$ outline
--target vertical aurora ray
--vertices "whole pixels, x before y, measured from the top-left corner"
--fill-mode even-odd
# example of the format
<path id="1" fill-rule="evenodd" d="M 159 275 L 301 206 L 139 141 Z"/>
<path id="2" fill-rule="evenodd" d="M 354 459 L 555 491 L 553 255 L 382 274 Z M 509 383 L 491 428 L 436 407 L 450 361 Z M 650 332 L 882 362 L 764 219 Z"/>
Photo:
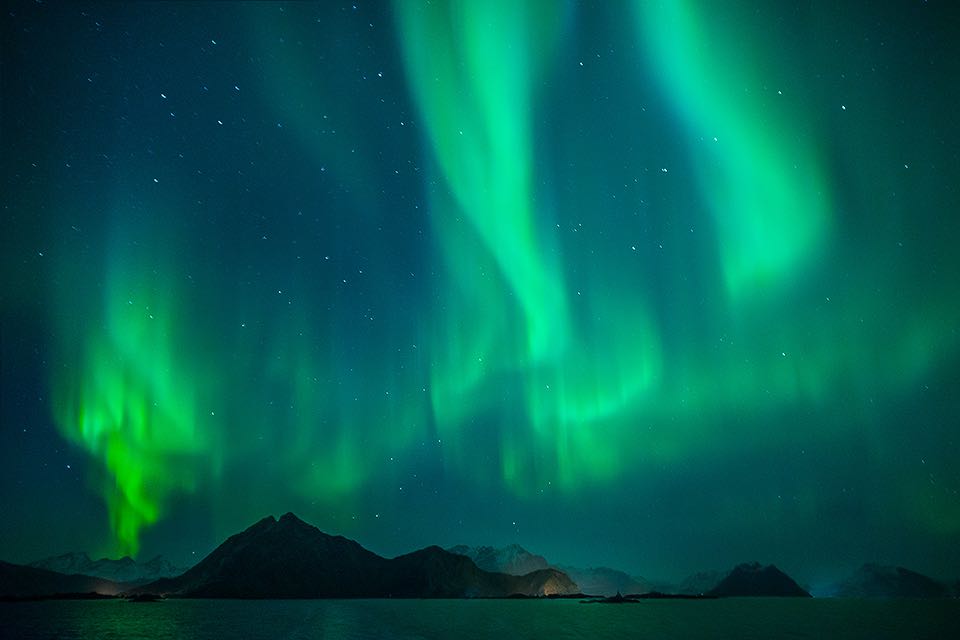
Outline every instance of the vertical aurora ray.
<path id="1" fill-rule="evenodd" d="M 787 105 L 798 100 L 783 96 L 769 79 L 790 76 L 786 70 L 766 67 L 770 58 L 756 55 L 744 43 L 769 51 L 757 43 L 760 35 L 749 29 L 750 20 L 739 20 L 733 7 L 713 7 L 693 1 L 682 0 L 677 2 L 636 2 L 641 44 L 649 54 L 649 64 L 688 129 L 702 193 L 713 216 L 724 281 L 729 295 L 737 303 L 768 292 L 781 290 L 821 255 L 822 243 L 830 227 L 830 196 L 811 137 L 815 137 L 812 120 L 801 113 L 791 113 Z"/>
<path id="2" fill-rule="evenodd" d="M 431 383 L 434 417 L 456 447 L 466 448 L 460 430 L 480 416 L 497 434 L 501 480 L 522 494 L 553 481 L 571 490 L 586 479 L 611 478 L 626 464 L 621 449 L 629 433 L 622 412 L 655 385 L 660 366 L 656 327 L 650 319 L 643 291 L 623 290 L 613 306 L 598 292 L 591 315 L 578 320 L 571 314 L 562 250 L 542 203 L 546 198 L 534 190 L 536 160 L 532 121 L 536 107 L 534 79 L 546 70 L 566 11 L 558 3 L 471 1 L 429 4 L 397 2 L 398 27 L 411 89 L 422 113 L 428 141 L 450 195 L 430 192 L 434 227 L 448 271 L 448 291 L 440 310 Z M 598 273 L 597 292 L 609 290 Z"/>
<path id="3" fill-rule="evenodd" d="M 498 270 L 517 299 L 526 325 L 528 358 L 538 362 L 563 349 L 568 338 L 566 298 L 555 254 L 540 213 L 536 209 L 532 184 L 533 157 L 530 120 L 533 98 L 531 80 L 552 42 L 551 25 L 557 20 L 552 4 L 470 1 L 445 4 L 397 3 L 396 10 L 410 85 L 418 101 L 437 163 L 457 205 L 447 210 L 434 210 L 434 216 L 453 218 L 463 214 L 494 260 Z M 452 268 L 461 273 L 474 267 L 456 256 Z M 465 285 L 471 276 L 463 275 Z"/>
<path id="4" fill-rule="evenodd" d="M 82 301 L 78 307 L 65 306 L 59 319 L 65 339 L 76 343 L 63 345 L 67 357 L 54 385 L 55 420 L 62 434 L 103 465 L 98 488 L 107 504 L 118 553 L 136 555 L 142 530 L 160 519 L 172 495 L 194 489 L 200 478 L 200 460 L 210 446 L 211 416 L 201 417 L 198 406 L 205 391 L 195 354 L 188 349 L 189 310 L 180 303 L 176 281 L 169 268 L 163 242 L 149 234 L 131 234 L 115 244 L 108 260 L 100 309 L 85 307 L 98 301 Z"/>
<path id="5" fill-rule="evenodd" d="M 504 426 L 511 418 L 500 414 L 510 406 L 521 413 L 512 420 L 528 421 L 529 406 L 523 397 L 531 366 L 549 366 L 563 356 L 569 341 L 568 311 L 562 273 L 533 198 L 533 143 L 530 119 L 533 102 L 531 75 L 543 62 L 549 42 L 535 34 L 532 23 L 552 8 L 533 3 L 467 2 L 433 4 L 397 2 L 394 8 L 411 91 L 422 114 L 427 141 L 445 188 L 428 191 L 433 226 L 446 268 L 446 292 L 437 314 L 430 385 L 434 418 L 450 455 L 460 463 L 471 458 L 471 433 L 464 430 L 480 416 L 496 439 L 502 480 L 516 486 L 530 453 L 529 430 L 522 424 Z M 507 387 L 515 388 L 509 398 L 499 391 Z"/>

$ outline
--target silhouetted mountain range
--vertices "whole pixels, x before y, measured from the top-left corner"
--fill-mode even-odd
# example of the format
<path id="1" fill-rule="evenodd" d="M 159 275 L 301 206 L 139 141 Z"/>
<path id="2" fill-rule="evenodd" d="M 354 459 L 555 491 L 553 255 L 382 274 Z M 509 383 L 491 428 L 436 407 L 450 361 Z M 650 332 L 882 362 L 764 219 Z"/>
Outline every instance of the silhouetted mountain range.
<path id="1" fill-rule="evenodd" d="M 187 569 L 176 567 L 159 555 L 147 562 L 139 563 L 128 556 L 117 560 L 104 558 L 94 561 L 84 552 L 73 552 L 32 562 L 29 566 L 67 574 L 79 574 L 98 577 L 117 582 L 146 582 L 165 577 L 173 577 L 181 574 Z"/>
<path id="2" fill-rule="evenodd" d="M 902 567 L 883 566 L 876 564 L 865 564 L 852 575 L 837 586 L 834 595 L 838 597 L 879 598 L 939 598 L 951 595 L 947 586 L 929 577 Z"/>
<path id="3" fill-rule="evenodd" d="M 289 513 L 277 520 L 270 516 L 228 539 L 197 565 L 179 577 L 162 579 L 138 588 L 133 592 L 153 592 L 188 597 L 266 598 L 381 597 L 505 597 L 515 594 L 532 595 L 556 595 L 576 592 L 576 586 L 564 573 L 546 568 L 520 577 L 482 571 L 468 557 L 450 553 L 438 547 L 430 547 L 392 559 L 386 559 L 343 537 L 328 535 Z"/>
<path id="4" fill-rule="evenodd" d="M 806 590 L 773 565 L 741 564 L 726 574 L 714 571 L 695 574 L 673 589 L 633 577 L 619 570 L 604 568 L 586 569 L 549 567 L 545 559 L 514 544 L 503 548 L 457 546 L 448 551 L 433 546 L 391 559 L 385 559 L 347 538 L 327 535 L 288 512 L 278 520 L 271 515 L 229 538 L 195 566 L 178 576 L 162 578 L 137 586 L 75 571 L 80 570 L 126 578 L 178 570 L 160 557 L 139 564 L 129 558 L 93 561 L 84 553 L 66 554 L 32 564 L 63 568 L 65 572 L 0 562 L 0 598 L 17 598 L 98 592 L 106 595 L 157 593 L 181 597 L 256 598 L 379 598 L 383 597 L 430 598 L 553 596 L 586 593 L 597 595 L 616 593 L 641 594 L 635 597 L 668 597 L 668 593 L 706 595 L 714 597 L 769 596 L 810 597 Z M 951 596 L 951 587 L 904 568 L 867 564 L 835 588 L 834 595 L 845 597 L 931 598 Z"/>

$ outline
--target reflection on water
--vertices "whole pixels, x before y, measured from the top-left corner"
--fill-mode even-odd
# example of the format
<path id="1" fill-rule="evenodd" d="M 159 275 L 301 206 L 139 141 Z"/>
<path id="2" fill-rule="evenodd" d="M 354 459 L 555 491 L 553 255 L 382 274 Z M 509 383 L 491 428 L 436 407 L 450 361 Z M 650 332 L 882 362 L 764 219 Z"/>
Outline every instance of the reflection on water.
<path id="1" fill-rule="evenodd" d="M 294 600 L 278 601 L 182 600 L 137 604 L 120 601 L 57 601 L 22 603 L 0 603 L 0 636 L 25 639 L 165 639 L 190 640 L 232 638 L 243 639 L 436 638 L 612 638 L 642 637 L 661 638 L 770 638 L 943 638 L 960 623 L 960 600 L 899 600 L 883 601 L 779 599 L 728 599 L 707 601 L 648 601 L 633 605 L 583 606 L 575 601 L 361 600 Z"/>

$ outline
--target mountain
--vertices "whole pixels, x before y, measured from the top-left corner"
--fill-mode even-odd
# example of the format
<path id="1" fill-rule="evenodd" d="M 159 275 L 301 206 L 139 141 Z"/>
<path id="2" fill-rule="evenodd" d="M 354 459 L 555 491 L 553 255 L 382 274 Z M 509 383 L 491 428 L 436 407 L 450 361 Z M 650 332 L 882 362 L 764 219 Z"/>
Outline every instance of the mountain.
<path id="1" fill-rule="evenodd" d="M 757 562 L 737 566 L 713 588 L 706 594 L 720 597 L 757 596 L 796 597 L 810 597 L 809 593 L 803 589 L 792 579 L 773 565 L 763 567 Z"/>
<path id="2" fill-rule="evenodd" d="M 877 598 L 935 598 L 948 597 L 951 593 L 947 586 L 919 573 L 900 567 L 885 566 L 874 564 L 866 564 L 839 585 L 835 593 L 836 597 Z"/>
<path id="3" fill-rule="evenodd" d="M 75 594 L 96 592 L 107 595 L 115 595 L 122 589 L 114 582 L 97 577 L 84 575 L 70 575 L 24 565 L 18 565 L 0 561 L 0 597 L 39 597 L 57 594 Z"/>
<path id="4" fill-rule="evenodd" d="M 465 556 L 473 560 L 480 569 L 514 575 L 524 575 L 534 571 L 552 568 L 564 573 L 576 583 L 580 591 L 585 594 L 611 596 L 617 593 L 645 593 L 652 590 L 652 585 L 643 578 L 635 578 L 622 571 L 605 567 L 591 568 L 580 568 L 562 565 L 550 565 L 544 557 L 530 552 L 515 543 L 501 548 L 486 546 L 471 547 L 464 545 L 459 545 L 449 548 L 449 552 Z"/>
<path id="5" fill-rule="evenodd" d="M 162 579 L 138 588 L 132 592 L 153 592 L 190 597 L 258 598 L 447 597 L 504 597 L 515 594 L 544 595 L 576 592 L 576 586 L 565 574 L 549 569 L 518 576 L 483 571 L 469 558 L 431 547 L 392 559 L 386 559 L 341 536 L 330 536 L 289 513 L 277 520 L 271 515 L 228 539 L 199 563 L 179 577 Z"/>
<path id="6" fill-rule="evenodd" d="M 499 549 L 489 546 L 469 547 L 465 545 L 457 545 L 446 550 L 452 553 L 469 557 L 481 569 L 491 572 L 497 572 L 520 576 L 550 567 L 543 556 L 534 555 L 515 543 Z"/>
<path id="7" fill-rule="evenodd" d="M 622 571 L 605 567 L 589 568 L 581 568 L 559 565 L 555 567 L 567 574 L 578 586 L 581 592 L 592 595 L 612 596 L 618 593 L 623 594 L 640 594 L 649 592 L 653 590 L 653 585 L 643 578 L 631 576 Z"/>
<path id="8" fill-rule="evenodd" d="M 685 578 L 675 590 L 677 594 L 694 595 L 699 595 L 709 593 L 727 574 L 721 571 L 713 570 L 695 573 Z"/>
<path id="9" fill-rule="evenodd" d="M 241 532 L 230 537 L 199 563 L 179 577 L 158 580 L 140 589 L 144 591 L 154 591 L 199 597 L 360 597 L 370 594 L 366 576 L 378 569 L 382 559 L 353 541 L 337 536 L 330 536 L 303 522 L 291 514 L 286 514 L 278 521 L 272 516 L 263 519 Z"/>
<path id="10" fill-rule="evenodd" d="M 141 571 L 141 578 L 155 579 L 163 577 L 174 577 L 180 575 L 186 571 L 186 568 L 175 566 L 160 554 L 150 560 L 139 564 Z"/>
<path id="11" fill-rule="evenodd" d="M 518 594 L 533 596 L 577 593 L 576 585 L 563 573 L 553 569 L 540 569 L 521 576 L 483 570 L 466 556 L 445 551 L 439 547 L 430 547 L 387 561 L 391 565 L 387 572 L 390 595 L 398 597 L 501 597 Z"/>
<path id="12" fill-rule="evenodd" d="M 124 557 L 116 560 L 104 558 L 94 561 L 84 552 L 73 552 L 32 562 L 28 566 L 68 574 L 80 574 L 98 577 L 117 582 L 145 582 L 164 577 L 173 577 L 183 573 L 184 569 L 175 567 L 168 561 L 159 555 L 145 563 L 138 563 L 130 557 Z"/>

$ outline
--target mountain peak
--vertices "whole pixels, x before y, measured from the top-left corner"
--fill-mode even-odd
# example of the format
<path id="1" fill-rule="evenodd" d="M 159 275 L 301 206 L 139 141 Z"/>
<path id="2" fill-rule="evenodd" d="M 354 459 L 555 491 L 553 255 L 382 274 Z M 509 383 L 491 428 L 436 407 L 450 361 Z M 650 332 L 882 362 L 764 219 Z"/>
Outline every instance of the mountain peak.
<path id="1" fill-rule="evenodd" d="M 259 520 L 249 527 L 247 530 L 255 530 L 267 528 L 277 523 L 277 519 L 272 515 L 269 515 Z"/>
<path id="2" fill-rule="evenodd" d="M 791 578 L 773 565 L 762 566 L 759 562 L 739 564 L 708 593 L 719 596 L 762 596 L 809 597 L 809 593 L 803 589 Z"/>
<path id="3" fill-rule="evenodd" d="M 291 525 L 299 525 L 303 526 L 312 527 L 312 525 L 310 525 L 301 519 L 292 512 L 288 512 L 279 517 L 278 523 Z"/>

